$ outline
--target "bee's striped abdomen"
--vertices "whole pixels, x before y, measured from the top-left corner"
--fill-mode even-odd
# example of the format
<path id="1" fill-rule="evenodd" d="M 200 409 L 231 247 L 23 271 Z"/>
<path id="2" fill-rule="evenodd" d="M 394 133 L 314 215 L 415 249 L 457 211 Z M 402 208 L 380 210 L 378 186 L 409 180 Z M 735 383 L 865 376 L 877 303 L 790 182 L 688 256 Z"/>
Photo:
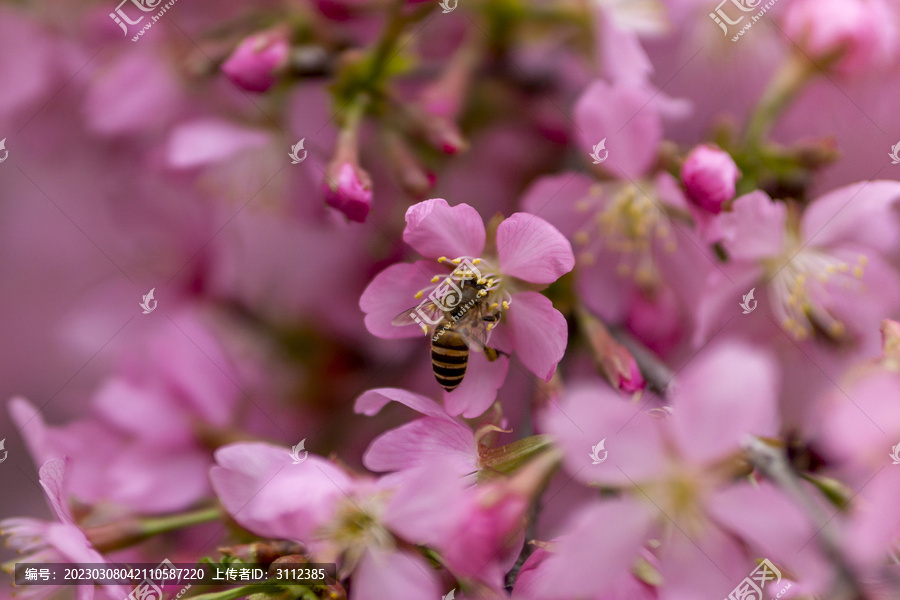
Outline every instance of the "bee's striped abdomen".
<path id="1" fill-rule="evenodd" d="M 431 352 L 433 371 L 437 381 L 446 391 L 452 391 L 461 384 L 466 371 L 469 352 L 467 345 L 461 336 L 451 329 L 447 329 L 436 339 L 432 341 Z"/>

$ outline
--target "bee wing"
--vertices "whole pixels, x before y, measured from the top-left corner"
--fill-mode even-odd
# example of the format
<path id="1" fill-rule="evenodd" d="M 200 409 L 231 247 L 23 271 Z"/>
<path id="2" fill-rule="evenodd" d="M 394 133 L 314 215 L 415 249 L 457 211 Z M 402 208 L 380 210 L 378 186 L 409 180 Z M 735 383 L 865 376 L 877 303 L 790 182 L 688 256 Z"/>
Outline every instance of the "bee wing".
<path id="1" fill-rule="evenodd" d="M 487 346 L 490 336 L 490 331 L 486 323 L 483 319 L 485 313 L 481 307 L 475 307 L 467 313 L 455 323 L 453 327 L 454 331 L 460 335 L 466 343 L 471 351 L 480 352 Z"/>
<path id="2" fill-rule="evenodd" d="M 440 322 L 444 318 L 444 313 L 437 305 L 432 302 L 428 302 L 410 308 L 397 315 L 392 321 L 392 325 L 397 326 L 401 326 L 424 323 L 428 325 L 434 325 Z"/>

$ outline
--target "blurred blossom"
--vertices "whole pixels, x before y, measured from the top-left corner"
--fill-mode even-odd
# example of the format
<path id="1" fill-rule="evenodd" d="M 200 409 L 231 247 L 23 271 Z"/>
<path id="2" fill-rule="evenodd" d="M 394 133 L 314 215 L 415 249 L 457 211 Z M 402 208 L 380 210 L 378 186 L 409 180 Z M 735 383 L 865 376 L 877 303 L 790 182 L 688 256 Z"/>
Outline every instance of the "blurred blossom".
<path id="1" fill-rule="evenodd" d="M 75 523 L 69 504 L 67 473 L 69 462 L 68 458 L 54 458 L 42 463 L 39 473 L 41 486 L 56 517 L 56 521 L 45 521 L 28 518 L 7 518 L 0 521 L 0 531 L 6 538 L 6 544 L 23 555 L 20 562 L 39 563 L 82 563 L 105 564 L 107 559 L 94 549 L 83 530 Z M 120 585 L 100 585 L 105 596 L 113 600 L 120 600 L 128 594 L 127 590 Z M 28 589 L 28 598 L 44 598 L 59 590 L 58 586 L 41 586 Z M 94 585 L 78 585 L 76 596 L 80 600 L 93 600 Z"/>
<path id="2" fill-rule="evenodd" d="M 300 465 L 293 465 L 289 449 L 260 443 L 230 445 L 215 452 L 217 465 L 210 471 L 210 477 L 223 506 L 242 526 L 259 535 L 277 539 L 286 539 L 304 544 L 318 562 L 339 562 L 342 575 L 354 574 L 354 583 L 350 598 L 356 600 L 401 594 L 405 597 L 440 597 L 438 578 L 432 567 L 422 558 L 409 550 L 399 548 L 386 513 L 392 506 L 392 487 L 387 479 L 377 480 L 367 477 L 353 477 L 331 462 L 312 454 Z M 409 522 L 412 515 L 401 512 L 394 518 Z"/>
<path id="3" fill-rule="evenodd" d="M 120 364 L 121 373 L 104 381 L 92 396 L 89 415 L 60 426 L 48 425 L 36 407 L 20 397 L 10 402 L 10 412 L 36 462 L 40 463 L 55 456 L 66 455 L 71 459 L 70 484 L 74 494 L 89 502 L 109 501 L 129 510 L 154 513 L 183 509 L 209 494 L 210 489 L 204 474 L 213 460 L 207 444 L 216 445 L 232 437 L 239 423 L 245 431 L 256 428 L 270 432 L 274 424 L 270 417 L 259 414 L 256 406 L 241 408 L 247 398 L 233 381 L 247 380 L 232 367 L 220 344 L 193 314 L 185 313 L 176 316 L 170 325 L 144 342 L 144 353 Z"/>
<path id="4" fill-rule="evenodd" d="M 714 214 L 721 212 L 723 204 L 734 197 L 735 191 L 735 183 L 740 176 L 740 172 L 730 155 L 718 148 L 707 145 L 701 145 L 692 150 L 681 167 L 681 178 L 686 190 L 687 198 L 695 205 L 702 209 Z"/>
<path id="5" fill-rule="evenodd" d="M 265 92 L 274 85 L 277 73 L 287 66 L 290 49 L 287 29 L 276 28 L 256 33 L 244 39 L 221 66 L 222 70 L 230 80 L 243 89 L 254 92 Z"/>
<path id="6" fill-rule="evenodd" d="M 837 57 L 839 70 L 846 73 L 855 73 L 882 68 L 895 61 L 900 19 L 896 5 L 884 0 L 796 0 L 788 5 L 784 18 L 784 31 L 795 43 L 800 45 L 811 58 L 818 60 Z"/>
<path id="7" fill-rule="evenodd" d="M 814 201 L 799 215 L 785 203 L 772 201 L 764 192 L 757 191 L 738 198 L 730 211 L 718 215 L 722 246 L 730 259 L 723 270 L 711 271 L 699 309 L 699 323 L 694 340 L 698 343 L 707 338 L 734 301 L 753 287 L 765 284 L 768 298 L 765 307 L 783 329 L 798 341 L 816 338 L 838 342 L 872 340 L 880 322 L 880 315 L 890 314 L 900 300 L 900 284 L 896 271 L 882 258 L 896 251 L 900 226 L 894 207 L 900 196 L 900 183 L 889 181 L 873 181 L 840 188 Z"/>

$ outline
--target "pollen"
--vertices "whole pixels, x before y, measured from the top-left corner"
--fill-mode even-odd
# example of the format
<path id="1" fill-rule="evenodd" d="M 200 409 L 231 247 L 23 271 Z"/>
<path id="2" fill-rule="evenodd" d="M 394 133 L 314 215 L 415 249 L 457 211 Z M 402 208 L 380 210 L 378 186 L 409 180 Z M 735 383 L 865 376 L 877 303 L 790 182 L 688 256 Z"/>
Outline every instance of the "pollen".
<path id="1" fill-rule="evenodd" d="M 834 304 L 832 293 L 837 290 L 861 291 L 863 287 L 861 281 L 867 261 L 866 255 L 859 255 L 856 264 L 852 266 L 842 259 L 817 249 L 801 249 L 781 268 L 770 276 L 772 280 L 771 289 L 776 299 L 773 308 L 783 327 L 797 342 L 817 336 L 837 343 L 847 337 L 847 326 L 831 311 Z M 786 258 L 783 256 L 768 262 L 769 271 Z M 794 253 L 795 249 L 788 249 L 785 253 Z"/>
<path id="2" fill-rule="evenodd" d="M 620 277 L 632 279 L 636 284 L 646 289 L 654 289 L 661 278 L 654 254 L 663 251 L 669 253 L 677 251 L 677 246 L 668 217 L 660 207 L 658 202 L 632 184 L 620 185 L 614 192 L 604 192 L 602 185 L 592 189 L 590 196 L 576 203 L 576 211 L 581 212 L 581 203 L 594 207 L 594 213 L 585 219 L 586 226 L 574 234 L 573 242 L 584 249 L 577 254 L 581 265 L 595 264 L 597 250 L 614 255 L 615 271 Z M 606 194 L 602 202 L 596 201 L 601 194 Z"/>

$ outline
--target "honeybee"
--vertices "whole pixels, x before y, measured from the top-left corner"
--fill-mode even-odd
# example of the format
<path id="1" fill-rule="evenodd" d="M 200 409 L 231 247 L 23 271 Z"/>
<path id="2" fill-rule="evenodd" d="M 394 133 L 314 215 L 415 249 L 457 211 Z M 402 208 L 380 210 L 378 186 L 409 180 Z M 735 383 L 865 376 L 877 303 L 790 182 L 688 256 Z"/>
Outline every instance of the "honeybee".
<path id="1" fill-rule="evenodd" d="M 446 391 L 451 392 L 460 385 L 465 375 L 470 352 L 484 352 L 489 360 L 496 360 L 500 352 L 487 346 L 492 328 L 500 320 L 500 303 L 492 302 L 490 292 L 493 283 L 473 278 L 465 278 L 457 284 L 449 276 L 445 281 L 445 285 L 449 283 L 452 291 L 441 298 L 426 301 L 405 311 L 392 320 L 392 325 L 399 326 L 417 324 L 431 335 L 431 355 L 433 372 L 437 381 Z"/>

